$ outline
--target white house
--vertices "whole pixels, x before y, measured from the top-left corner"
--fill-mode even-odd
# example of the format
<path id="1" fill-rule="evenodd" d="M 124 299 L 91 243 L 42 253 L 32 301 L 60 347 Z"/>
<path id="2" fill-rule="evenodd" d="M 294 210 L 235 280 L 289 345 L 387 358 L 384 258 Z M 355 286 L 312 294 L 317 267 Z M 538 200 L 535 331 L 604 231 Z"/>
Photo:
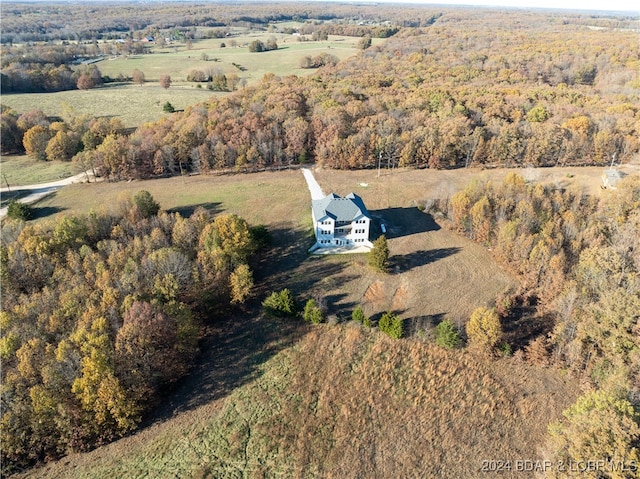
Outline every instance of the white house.
<path id="1" fill-rule="evenodd" d="M 369 248 L 373 246 L 369 239 L 371 218 L 362 200 L 358 195 L 351 193 L 343 198 L 333 193 L 321 199 L 312 200 L 312 215 L 316 240 L 315 248 L 345 247 L 349 248 L 364 246 Z"/>

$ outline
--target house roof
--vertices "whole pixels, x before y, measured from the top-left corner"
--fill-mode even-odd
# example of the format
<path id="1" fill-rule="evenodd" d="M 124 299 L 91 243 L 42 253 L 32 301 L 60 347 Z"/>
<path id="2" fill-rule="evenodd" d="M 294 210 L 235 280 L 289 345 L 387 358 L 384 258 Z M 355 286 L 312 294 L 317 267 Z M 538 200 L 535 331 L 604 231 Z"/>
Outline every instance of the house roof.
<path id="1" fill-rule="evenodd" d="M 369 218 L 368 212 L 362 200 L 358 195 L 351 193 L 342 198 L 334 193 L 332 193 L 319 200 L 313 200 L 312 205 L 314 216 L 318 221 L 327 216 L 332 218 L 336 221 L 351 221 L 362 216 Z"/>

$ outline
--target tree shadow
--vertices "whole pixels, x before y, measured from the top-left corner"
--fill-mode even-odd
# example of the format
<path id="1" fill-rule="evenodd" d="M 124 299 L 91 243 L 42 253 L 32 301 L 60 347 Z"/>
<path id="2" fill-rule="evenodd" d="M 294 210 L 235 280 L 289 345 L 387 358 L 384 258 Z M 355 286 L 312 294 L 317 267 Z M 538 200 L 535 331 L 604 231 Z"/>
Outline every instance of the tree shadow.
<path id="1" fill-rule="evenodd" d="M 339 322 L 345 322 L 351 320 L 351 312 L 359 305 L 352 301 L 346 302 L 342 301 L 349 296 L 345 293 L 333 293 L 325 296 L 323 298 L 326 303 L 327 311 L 327 316 L 335 316 Z M 349 281 L 356 277 L 349 277 Z"/>
<path id="2" fill-rule="evenodd" d="M 274 319 L 260 314 L 257 310 L 245 315 L 237 315 L 209 326 L 204 339 L 200 345 L 200 354 L 196 364 L 187 376 L 179 381 L 160 407 L 152 411 L 141 426 L 147 427 L 167 420 L 183 412 L 190 411 L 227 395 L 237 388 L 258 378 L 261 374 L 260 366 L 280 351 L 291 346 L 300 340 L 309 329 L 299 318 Z"/>
<path id="3" fill-rule="evenodd" d="M 43 207 L 35 207 L 32 209 L 33 213 L 32 219 L 39 219 L 59 213 L 67 209 L 63 207 L 49 206 Z"/>
<path id="4" fill-rule="evenodd" d="M 535 305 L 522 305 L 511 309 L 508 316 L 501 318 L 504 336 L 504 341 L 511 345 L 514 351 L 525 347 L 531 342 L 541 336 L 547 336 L 553 329 L 555 321 L 551 314 L 547 314 L 540 316 L 536 315 L 536 310 Z"/>
<path id="5" fill-rule="evenodd" d="M 8 205 L 12 200 L 18 200 L 31 194 L 31 190 L 20 190 L 18 189 L 13 191 L 5 191 L 0 194 L 0 206 L 4 207 Z"/>
<path id="6" fill-rule="evenodd" d="M 186 218 L 191 216 L 197 208 L 203 208 L 209 212 L 209 213 L 216 214 L 222 211 L 221 204 L 220 202 L 207 202 L 203 203 L 176 207 L 167 210 L 168 213 L 179 213 L 181 216 Z"/>
<path id="7" fill-rule="evenodd" d="M 404 321 L 404 333 L 405 337 L 416 336 L 431 330 L 445 319 L 445 313 L 439 313 L 431 315 L 424 315 L 407 318 Z"/>
<path id="8" fill-rule="evenodd" d="M 458 253 L 461 249 L 460 247 L 450 247 L 448 248 L 438 248 L 430 250 L 421 250 L 409 253 L 405 255 L 395 255 L 390 258 L 389 263 L 389 270 L 395 273 L 403 273 L 415 268 L 423 266 L 435 262 L 439 260 Z"/>
<path id="9" fill-rule="evenodd" d="M 373 225 L 371 238 L 375 238 L 381 234 L 385 234 L 388 239 L 439 230 L 441 228 L 431 215 L 422 211 L 416 207 L 411 207 L 405 208 L 397 207 L 370 211 L 371 216 L 378 221 L 373 221 Z M 384 225 L 385 232 L 383 231 L 381 225 Z"/>

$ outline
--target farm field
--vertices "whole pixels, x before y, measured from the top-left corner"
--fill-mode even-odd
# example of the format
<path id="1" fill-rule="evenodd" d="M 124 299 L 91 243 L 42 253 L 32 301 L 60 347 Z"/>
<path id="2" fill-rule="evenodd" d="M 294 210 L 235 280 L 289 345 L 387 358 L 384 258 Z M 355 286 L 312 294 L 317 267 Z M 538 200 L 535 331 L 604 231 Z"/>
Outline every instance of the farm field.
<path id="1" fill-rule="evenodd" d="M 162 88 L 157 84 L 150 83 L 142 86 L 130 84 L 110 84 L 104 87 L 85 91 L 75 90 L 50 93 L 5 94 L 2 99 L 3 104 L 20 113 L 40 108 L 47 116 L 57 117 L 62 115 L 75 116 L 88 115 L 94 117 L 119 117 L 126 128 L 133 128 L 148 122 L 156 121 L 169 114 L 163 112 L 163 105 L 168 101 L 178 110 L 197 103 L 205 101 L 212 95 L 219 94 L 203 89 L 196 89 L 195 86 L 183 87 L 178 86 L 167 89 Z"/>
<path id="2" fill-rule="evenodd" d="M 195 83 L 186 83 L 187 76 L 192 69 L 204 70 L 211 69 L 228 75 L 235 73 L 248 84 L 260 80 L 266 73 L 272 73 L 278 76 L 295 75 L 303 76 L 311 73 L 315 70 L 299 68 L 300 60 L 305 56 L 315 56 L 324 52 L 342 59 L 348 58 L 358 52 L 357 45 L 360 38 L 330 35 L 328 41 L 299 41 L 297 37 L 280 33 L 252 32 L 248 31 L 225 38 L 194 40 L 189 50 L 183 42 L 160 47 L 153 47 L 150 54 L 123 56 L 103 61 L 97 64 L 103 74 L 114 78 L 121 74 L 130 76 L 134 68 L 140 69 L 144 74 L 147 81 L 157 82 L 160 76 L 167 74 L 177 83 L 195 86 Z M 255 53 L 249 51 L 248 44 L 255 40 L 266 42 L 274 37 L 278 45 L 278 50 Z M 380 44 L 384 39 L 373 39 L 372 44 Z M 203 60 L 203 54 L 207 55 L 210 60 Z"/>
<path id="3" fill-rule="evenodd" d="M 315 56 L 323 52 L 344 59 L 358 52 L 357 46 L 358 38 L 330 36 L 328 41 L 300 42 L 290 35 L 254 32 L 223 39 L 194 40 L 191 50 L 182 44 L 153 48 L 151 54 L 120 56 L 96 63 L 103 75 L 115 78 L 121 74 L 130 78 L 134 69 L 139 69 L 145 74 L 146 82 L 143 86 L 126 83 L 114 83 L 86 91 L 74 90 L 49 93 L 4 94 L 2 103 L 20 113 L 35 109 L 39 109 L 49 116 L 71 116 L 88 115 L 98 117 L 119 117 L 127 128 L 134 128 L 145 123 L 155 121 L 167 115 L 161 108 L 169 101 L 177 111 L 205 101 L 213 95 L 223 95 L 227 93 L 208 91 L 205 83 L 186 82 L 190 70 L 212 70 L 226 75 L 237 74 L 242 84 L 249 84 L 259 81 L 265 74 L 272 73 L 279 76 L 294 75 L 304 76 L 312 73 L 316 70 L 299 68 L 300 60 L 305 56 Z M 274 36 L 279 44 L 279 50 L 251 54 L 246 45 L 255 39 L 265 41 Z M 171 75 L 172 86 L 168 90 L 159 86 L 158 80 L 161 75 Z M 373 39 L 373 44 L 382 43 L 383 39 Z M 226 42 L 227 47 L 220 49 L 220 42 Z M 203 53 L 209 57 L 208 62 L 202 59 Z M 231 41 L 239 46 L 230 46 Z"/>

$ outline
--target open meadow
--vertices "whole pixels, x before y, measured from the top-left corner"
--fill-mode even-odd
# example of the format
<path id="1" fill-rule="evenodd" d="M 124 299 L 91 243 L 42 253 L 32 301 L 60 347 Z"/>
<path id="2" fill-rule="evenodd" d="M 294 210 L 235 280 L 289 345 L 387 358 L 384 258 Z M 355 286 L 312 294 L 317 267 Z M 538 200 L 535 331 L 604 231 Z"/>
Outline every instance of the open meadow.
<path id="1" fill-rule="evenodd" d="M 296 75 L 303 76 L 315 70 L 300 68 L 300 60 L 306 56 L 315 56 L 321 53 L 331 54 L 341 60 L 351 56 L 358 52 L 357 44 L 360 39 L 356 37 L 330 35 L 326 41 L 302 41 L 301 37 L 282 33 L 242 30 L 224 38 L 193 40 L 189 48 L 185 43 L 177 42 L 162 46 L 154 46 L 148 54 L 121 56 L 107 59 L 97 64 L 103 74 L 114 78 L 121 74 L 130 76 L 135 68 L 143 72 L 147 81 L 158 82 L 160 75 L 170 75 L 173 81 L 180 85 L 186 84 L 187 75 L 194 69 L 205 71 L 210 69 L 226 75 L 236 74 L 248 84 L 258 81 L 268 72 L 279 76 Z M 273 38 L 279 46 L 277 50 L 261 52 L 250 52 L 248 46 L 252 41 L 259 40 L 265 43 Z M 382 38 L 371 42 L 377 44 L 382 43 Z"/>
<path id="2" fill-rule="evenodd" d="M 272 73 L 278 76 L 296 75 L 304 76 L 316 70 L 300 68 L 300 60 L 306 56 L 315 56 L 325 52 L 341 60 L 357 53 L 358 38 L 333 36 L 326 41 L 301 41 L 290 35 L 268 33 L 255 31 L 235 35 L 230 38 L 194 40 L 190 49 L 183 42 L 160 47 L 153 47 L 148 54 L 109 57 L 95 64 L 105 76 L 116 78 L 120 75 L 130 78 L 136 68 L 145 74 L 146 83 L 142 85 L 127 83 L 112 83 L 90 90 L 73 90 L 48 93 L 12 93 L 3 95 L 2 104 L 20 113 L 38 108 L 51 117 L 88 115 L 98 117 L 119 117 L 127 128 L 133 128 L 148 122 L 156 121 L 169 114 L 163 112 L 163 105 L 169 101 L 177 111 L 197 103 L 202 103 L 213 95 L 224 95 L 228 93 L 208 91 L 206 83 L 187 82 L 187 77 L 192 70 L 211 71 L 227 75 L 236 74 L 242 86 L 258 82 L 265 74 Z M 278 50 L 258 53 L 250 53 L 247 44 L 254 40 L 268 41 L 270 37 L 275 37 L 279 46 Z M 161 75 L 170 75 L 173 83 L 169 89 L 160 87 L 158 81 Z M 380 43 L 383 39 L 374 39 L 373 44 Z M 221 49 L 221 42 L 228 46 Z"/>
<path id="3" fill-rule="evenodd" d="M 85 115 L 96 117 L 119 118 L 126 128 L 134 128 L 145 123 L 155 121 L 170 114 L 163 111 L 163 106 L 168 100 L 177 111 L 193 104 L 204 102 L 213 95 L 222 94 L 195 88 L 195 84 L 188 86 L 178 86 L 165 89 L 154 83 L 139 85 L 114 83 L 93 90 L 73 90 L 49 93 L 3 94 L 2 103 L 20 113 L 36 109 L 42 110 L 49 117 L 73 117 Z"/>
<path id="4" fill-rule="evenodd" d="M 395 341 L 378 332 L 361 328 L 358 324 L 309 326 L 263 318 L 234 317 L 217 326 L 203 348 L 200 365 L 182 384 L 163 409 L 135 434 L 85 454 L 74 454 L 20 476 L 31 478 L 178 477 L 211 478 L 264 477 L 344 478 L 349 477 L 436 477 L 447 479 L 493 477 L 492 461 L 541 461 L 539 449 L 549 422 L 555 420 L 578 394 L 578 381 L 560 377 L 554 369 L 524 365 L 511 358 L 491 362 L 463 351 L 448 351 L 418 339 Z M 536 478 L 533 471 L 519 471 L 516 478 Z"/>

